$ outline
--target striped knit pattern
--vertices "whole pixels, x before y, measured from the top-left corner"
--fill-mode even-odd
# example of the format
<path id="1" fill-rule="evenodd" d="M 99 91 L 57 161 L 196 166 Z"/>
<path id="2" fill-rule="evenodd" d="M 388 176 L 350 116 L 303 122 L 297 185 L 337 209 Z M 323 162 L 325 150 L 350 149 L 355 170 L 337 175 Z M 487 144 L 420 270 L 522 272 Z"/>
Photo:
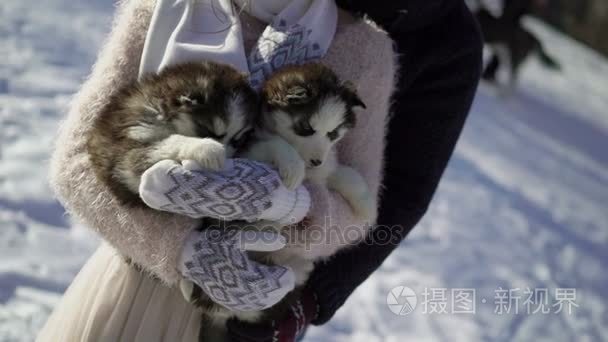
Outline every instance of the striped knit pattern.
<path id="1" fill-rule="evenodd" d="M 277 302 L 289 289 L 284 284 L 288 269 L 280 266 L 271 266 L 260 264 L 249 259 L 244 251 L 239 248 L 240 239 L 237 230 L 207 229 L 202 232 L 201 240 L 194 244 L 194 253 L 191 259 L 185 262 L 187 270 L 185 276 L 196 281 L 203 291 L 217 303 L 229 309 L 244 311 L 262 310 Z"/>
<path id="2" fill-rule="evenodd" d="M 262 163 L 241 159 L 234 159 L 233 167 L 228 170 L 224 170 L 220 172 L 204 171 L 197 171 L 183 172 L 177 165 L 169 171 L 167 180 L 171 182 L 172 187 L 163 194 L 167 202 L 159 209 L 193 217 L 215 217 L 227 220 L 243 220 L 252 221 L 257 219 L 262 212 L 271 206 L 271 193 L 281 185 L 278 174 Z"/>
<path id="3" fill-rule="evenodd" d="M 253 48 L 249 57 L 248 62 L 250 74 L 250 83 L 253 88 L 259 89 L 266 78 L 281 67 L 289 65 L 297 65 L 316 60 L 322 57 L 323 52 L 319 44 L 310 38 L 312 29 L 300 24 L 288 26 L 285 20 L 280 20 L 274 25 L 269 25 L 264 31 L 256 44 Z"/>

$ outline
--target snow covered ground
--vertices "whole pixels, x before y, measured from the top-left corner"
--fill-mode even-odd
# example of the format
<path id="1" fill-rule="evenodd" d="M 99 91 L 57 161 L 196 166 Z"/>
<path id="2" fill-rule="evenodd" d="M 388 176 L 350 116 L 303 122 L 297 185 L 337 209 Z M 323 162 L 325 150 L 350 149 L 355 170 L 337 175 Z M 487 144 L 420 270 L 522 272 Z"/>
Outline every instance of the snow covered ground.
<path id="1" fill-rule="evenodd" d="M 309 329 L 308 341 L 403 341 L 407 340 L 452 341 L 608 341 L 608 276 L 605 271 L 608 257 L 608 62 L 594 52 L 534 21 L 527 22 L 564 66 L 560 74 L 543 69 L 534 58 L 526 62 L 519 85 L 510 98 L 504 98 L 485 85 L 481 88 L 461 140 L 426 218 L 372 278 L 363 284 L 329 324 Z M 31 341 L 75 274 L 99 242 L 85 229 L 70 222 L 47 186 L 47 161 L 58 124 L 65 113 L 70 98 L 88 72 L 110 23 L 113 7 L 108 1 L 34 0 L 4 0 L 0 4 L 0 74 L 0 341 Z M 409 286 L 417 295 L 417 309 L 406 315 L 395 315 L 385 303 L 391 288 Z M 452 313 L 452 292 L 461 289 L 476 289 L 475 314 Z M 527 313 L 525 289 L 547 290 L 550 313 Z M 553 306 L 566 287 L 576 289 L 572 315 Z M 513 289 L 509 312 L 501 304 L 501 290 Z M 447 313 L 430 312 L 433 307 L 440 310 L 445 302 Z M 534 301 L 531 310 L 541 301 Z"/>

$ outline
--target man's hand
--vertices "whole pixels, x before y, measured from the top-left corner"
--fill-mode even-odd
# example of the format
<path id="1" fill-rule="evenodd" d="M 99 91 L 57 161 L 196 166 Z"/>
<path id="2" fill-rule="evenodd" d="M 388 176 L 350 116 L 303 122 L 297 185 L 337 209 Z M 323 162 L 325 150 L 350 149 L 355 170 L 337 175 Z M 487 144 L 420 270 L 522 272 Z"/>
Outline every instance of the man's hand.
<path id="1" fill-rule="evenodd" d="M 202 231 L 195 231 L 188 238 L 184 247 L 179 267 L 182 274 L 187 280 L 199 286 L 205 294 L 215 302 L 233 311 L 252 311 L 262 310 L 272 306 L 277 303 L 289 292 L 295 287 L 295 276 L 291 269 L 285 267 L 264 265 L 250 260 L 245 251 L 260 251 L 267 252 L 279 250 L 285 246 L 285 239 L 278 234 L 270 232 L 231 230 L 215 227 L 210 227 Z M 181 284 L 182 290 L 193 287 Z M 191 293 L 184 295 L 189 299 Z"/>
<path id="2" fill-rule="evenodd" d="M 305 289 L 297 302 L 290 306 L 280 320 L 258 323 L 252 323 L 240 321 L 234 318 L 228 321 L 226 325 L 230 342 L 292 342 L 301 337 L 312 320 L 314 320 L 318 312 L 316 297 L 312 291 Z"/>

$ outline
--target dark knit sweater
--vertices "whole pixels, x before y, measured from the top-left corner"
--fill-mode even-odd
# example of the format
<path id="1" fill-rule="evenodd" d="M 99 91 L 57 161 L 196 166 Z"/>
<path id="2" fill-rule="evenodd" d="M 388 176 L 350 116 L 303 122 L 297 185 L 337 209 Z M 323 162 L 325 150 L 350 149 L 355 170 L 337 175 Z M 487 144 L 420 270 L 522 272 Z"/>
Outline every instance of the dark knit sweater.
<path id="1" fill-rule="evenodd" d="M 356 288 L 374 272 L 414 227 L 425 213 L 455 146 L 470 108 L 480 78 L 482 42 L 480 32 L 474 19 L 462 0 L 374 0 L 337 0 L 339 6 L 352 12 L 365 14 L 384 28 L 395 42 L 400 56 L 399 62 L 400 72 L 397 89 L 393 97 L 392 117 L 389 123 L 385 159 L 384 191 L 380 200 L 380 210 L 376 228 L 371 231 L 364 243 L 341 252 L 330 259 L 317 265 L 308 283 L 308 287 L 317 295 L 320 315 L 312 323 L 318 325 L 327 322 Z"/>

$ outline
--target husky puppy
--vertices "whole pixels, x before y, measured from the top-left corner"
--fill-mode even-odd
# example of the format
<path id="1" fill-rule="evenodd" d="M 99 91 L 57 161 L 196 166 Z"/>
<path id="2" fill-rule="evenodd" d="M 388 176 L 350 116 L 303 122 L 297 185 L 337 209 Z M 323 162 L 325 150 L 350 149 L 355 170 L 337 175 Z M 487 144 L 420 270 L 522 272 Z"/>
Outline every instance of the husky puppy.
<path id="1" fill-rule="evenodd" d="M 198 162 L 202 167 L 215 170 L 221 169 L 226 158 L 233 154 L 247 135 L 258 107 L 257 95 L 249 86 L 247 77 L 227 65 L 209 62 L 198 62 L 177 65 L 168 67 L 158 74 L 149 75 L 121 89 L 111 99 L 91 130 L 87 147 L 96 175 L 106 184 L 117 199 L 126 204 L 143 205 L 138 193 L 140 178 L 143 172 L 157 162 L 166 159 L 180 161 L 189 159 Z"/>
<path id="2" fill-rule="evenodd" d="M 370 222 L 376 218 L 376 202 L 369 192 L 367 185 L 358 172 L 347 166 L 339 164 L 334 147 L 356 123 L 355 107 L 366 107 L 358 95 L 353 84 L 349 82 L 341 82 L 331 69 L 319 63 L 310 63 L 302 65 L 285 67 L 273 74 L 264 84 L 261 93 L 261 111 L 255 125 L 255 143 L 248 148 L 245 155 L 249 158 L 270 163 L 277 168 L 286 186 L 292 189 L 300 185 L 304 179 L 312 183 L 321 184 L 339 193 L 348 201 L 354 212 L 360 219 Z"/>
<path id="3" fill-rule="evenodd" d="M 316 184 L 320 184 L 341 194 L 350 205 L 355 215 L 363 222 L 371 223 L 375 220 L 377 212 L 376 198 L 371 194 L 363 177 L 354 168 L 339 164 L 334 146 L 356 123 L 355 107 L 365 108 L 365 104 L 360 98 L 351 82 L 342 82 L 331 69 L 319 63 L 309 63 L 301 65 L 285 67 L 274 73 L 265 83 L 261 91 L 261 110 L 255 124 L 254 142 L 248 146 L 245 152 L 246 157 L 271 164 L 277 168 L 285 185 L 289 188 L 296 188 L 304 180 Z M 313 260 L 308 259 L 293 249 L 286 248 L 281 250 L 263 255 L 261 260 L 290 267 L 294 272 L 297 285 L 303 285 L 313 268 Z M 272 226 L 281 232 L 282 227 L 277 227 L 273 223 L 261 222 L 261 226 Z"/>

